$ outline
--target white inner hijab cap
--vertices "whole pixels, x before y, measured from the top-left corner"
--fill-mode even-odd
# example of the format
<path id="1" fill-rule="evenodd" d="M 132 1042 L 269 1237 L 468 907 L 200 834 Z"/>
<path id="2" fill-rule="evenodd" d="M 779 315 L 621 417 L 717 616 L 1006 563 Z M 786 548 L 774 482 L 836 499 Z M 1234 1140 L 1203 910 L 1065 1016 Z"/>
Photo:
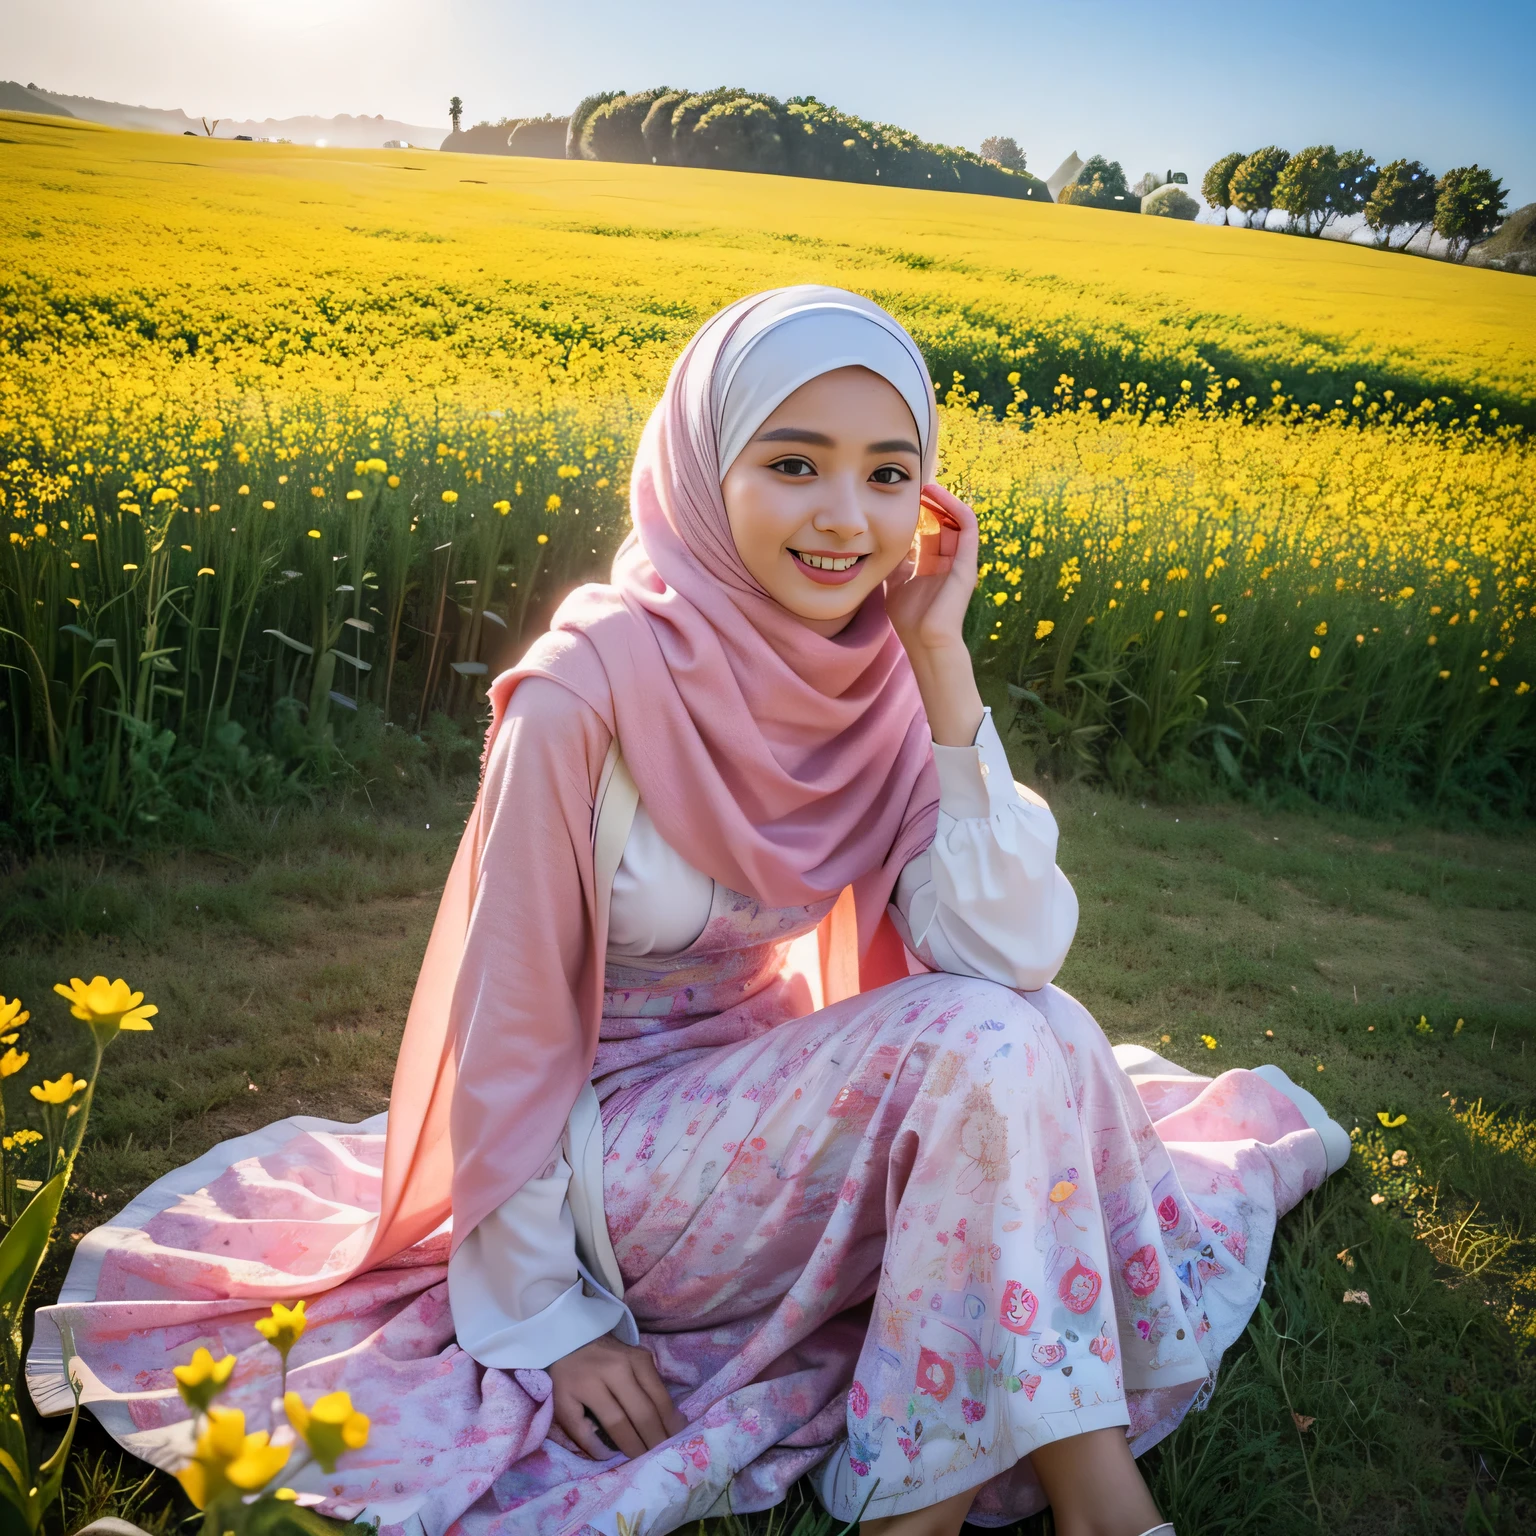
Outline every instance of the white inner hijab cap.
<path id="1" fill-rule="evenodd" d="M 913 340 L 896 320 L 871 301 L 849 291 L 814 284 L 783 289 L 752 309 L 721 348 L 711 385 L 711 406 L 715 418 L 721 479 L 761 424 L 798 388 L 822 374 L 850 366 L 862 366 L 889 382 L 907 403 L 916 426 L 924 481 L 933 478 L 936 449 L 936 411 L 926 363 Z"/>

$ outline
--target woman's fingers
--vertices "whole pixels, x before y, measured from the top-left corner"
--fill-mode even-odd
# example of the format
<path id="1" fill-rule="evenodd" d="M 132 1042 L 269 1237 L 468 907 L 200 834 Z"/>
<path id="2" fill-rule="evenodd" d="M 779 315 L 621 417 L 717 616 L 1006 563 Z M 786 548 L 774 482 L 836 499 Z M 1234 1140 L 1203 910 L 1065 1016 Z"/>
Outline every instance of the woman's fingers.
<path id="1" fill-rule="evenodd" d="M 632 1372 L 611 1381 L 610 1387 L 629 1424 L 641 1440 L 644 1449 L 652 1449 L 669 1438 L 669 1433 L 657 1406 Z"/>
<path id="2" fill-rule="evenodd" d="M 974 566 L 979 554 L 979 526 L 973 509 L 936 483 L 930 482 L 922 490 L 922 500 L 940 516 L 941 527 L 938 539 L 938 548 L 941 554 L 960 566 L 962 572 Z"/>
<path id="3" fill-rule="evenodd" d="M 572 1396 L 557 1394 L 554 1418 L 557 1424 L 584 1453 L 596 1461 L 608 1460 L 613 1453 L 611 1448 L 603 1444 L 595 1424 L 588 1417 L 582 1404 Z"/>
<path id="4" fill-rule="evenodd" d="M 653 1357 L 647 1349 L 635 1357 L 634 1366 L 636 1380 L 641 1388 L 653 1402 L 669 1435 L 676 1434 L 687 1426 L 687 1420 L 674 1404 L 657 1368 Z"/>
<path id="5" fill-rule="evenodd" d="M 632 1460 L 645 1453 L 646 1445 L 632 1423 L 628 1414 L 608 1384 L 589 1391 L 586 1406 L 618 1449 Z"/>

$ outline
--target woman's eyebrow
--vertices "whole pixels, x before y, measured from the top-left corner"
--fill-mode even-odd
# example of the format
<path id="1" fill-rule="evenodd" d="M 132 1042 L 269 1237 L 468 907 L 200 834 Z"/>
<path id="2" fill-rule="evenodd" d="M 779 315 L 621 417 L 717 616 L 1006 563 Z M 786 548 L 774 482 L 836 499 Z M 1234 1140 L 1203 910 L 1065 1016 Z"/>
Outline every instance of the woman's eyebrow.
<path id="1" fill-rule="evenodd" d="M 789 426 L 771 430 L 758 434 L 757 440 L 765 442 L 786 441 L 800 442 L 823 447 L 835 447 L 834 440 L 825 434 L 808 429 Z"/>
<path id="2" fill-rule="evenodd" d="M 894 452 L 906 452 L 916 455 L 920 454 L 917 445 L 906 439 L 891 439 L 869 444 L 868 452 L 879 454 Z"/>

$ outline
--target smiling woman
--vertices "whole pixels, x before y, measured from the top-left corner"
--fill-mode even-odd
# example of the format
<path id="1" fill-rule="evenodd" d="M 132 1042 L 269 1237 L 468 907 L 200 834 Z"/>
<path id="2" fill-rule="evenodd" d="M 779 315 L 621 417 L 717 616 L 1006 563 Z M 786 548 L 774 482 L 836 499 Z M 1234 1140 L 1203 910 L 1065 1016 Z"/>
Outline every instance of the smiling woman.
<path id="1" fill-rule="evenodd" d="M 462 1528 L 470 1536 L 571 1536 L 600 1522 L 664 1535 L 717 1508 L 766 1508 L 808 1470 L 827 1509 L 884 1536 L 956 1536 L 966 1515 L 999 1526 L 1052 1502 L 1060 1528 L 1145 1536 L 1160 1519 L 1133 1459 L 1181 1422 L 1252 1315 L 1277 1217 L 1348 1157 L 1348 1137 L 1274 1067 L 1204 1080 L 1145 1051 L 1115 1051 L 1086 1009 L 1053 984 L 1078 922 L 1048 805 L 1013 779 L 994 724 L 981 706 L 960 628 L 976 579 L 976 516 L 932 480 L 938 425 L 925 359 L 886 311 L 847 290 L 805 286 L 752 295 L 711 318 L 687 345 L 643 434 L 631 479 L 633 524 L 606 583 L 578 587 L 520 662 L 495 680 L 482 785 L 445 890 L 401 1045 L 387 1125 L 283 1121 L 160 1182 L 131 1207 L 142 1227 L 94 1232 L 51 1320 L 70 1325 L 97 1416 L 142 1453 L 173 1456 L 182 1408 L 162 1386 L 190 1338 L 243 1334 L 239 1300 L 310 1298 L 291 1378 L 345 1392 L 375 1421 L 368 1465 L 295 1481 L 339 1513 Z M 278 1384 L 257 1367 L 228 1389 L 254 1413 Z M 32 1364 L 43 1394 L 69 1395 L 58 1354 Z M 173 1329 L 142 1312 L 149 1298 L 179 1303 Z M 315 1198 L 295 1212 L 295 1180 Z"/>

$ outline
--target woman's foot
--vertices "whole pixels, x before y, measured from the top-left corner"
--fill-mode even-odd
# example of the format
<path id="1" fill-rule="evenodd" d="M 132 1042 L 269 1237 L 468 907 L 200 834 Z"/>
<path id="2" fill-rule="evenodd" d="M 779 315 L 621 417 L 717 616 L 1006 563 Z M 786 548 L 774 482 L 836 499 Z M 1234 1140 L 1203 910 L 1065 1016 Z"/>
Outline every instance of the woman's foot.
<path id="1" fill-rule="evenodd" d="M 972 1488 L 932 1506 L 898 1515 L 861 1521 L 859 1528 L 860 1536 L 958 1536 L 977 1491 Z"/>
<path id="2" fill-rule="evenodd" d="M 1052 1442 L 1031 1453 L 1031 1463 L 1051 1504 L 1057 1536 L 1139 1536 L 1156 1531 L 1163 1520 L 1136 1466 L 1123 1428 L 1111 1427 Z"/>

